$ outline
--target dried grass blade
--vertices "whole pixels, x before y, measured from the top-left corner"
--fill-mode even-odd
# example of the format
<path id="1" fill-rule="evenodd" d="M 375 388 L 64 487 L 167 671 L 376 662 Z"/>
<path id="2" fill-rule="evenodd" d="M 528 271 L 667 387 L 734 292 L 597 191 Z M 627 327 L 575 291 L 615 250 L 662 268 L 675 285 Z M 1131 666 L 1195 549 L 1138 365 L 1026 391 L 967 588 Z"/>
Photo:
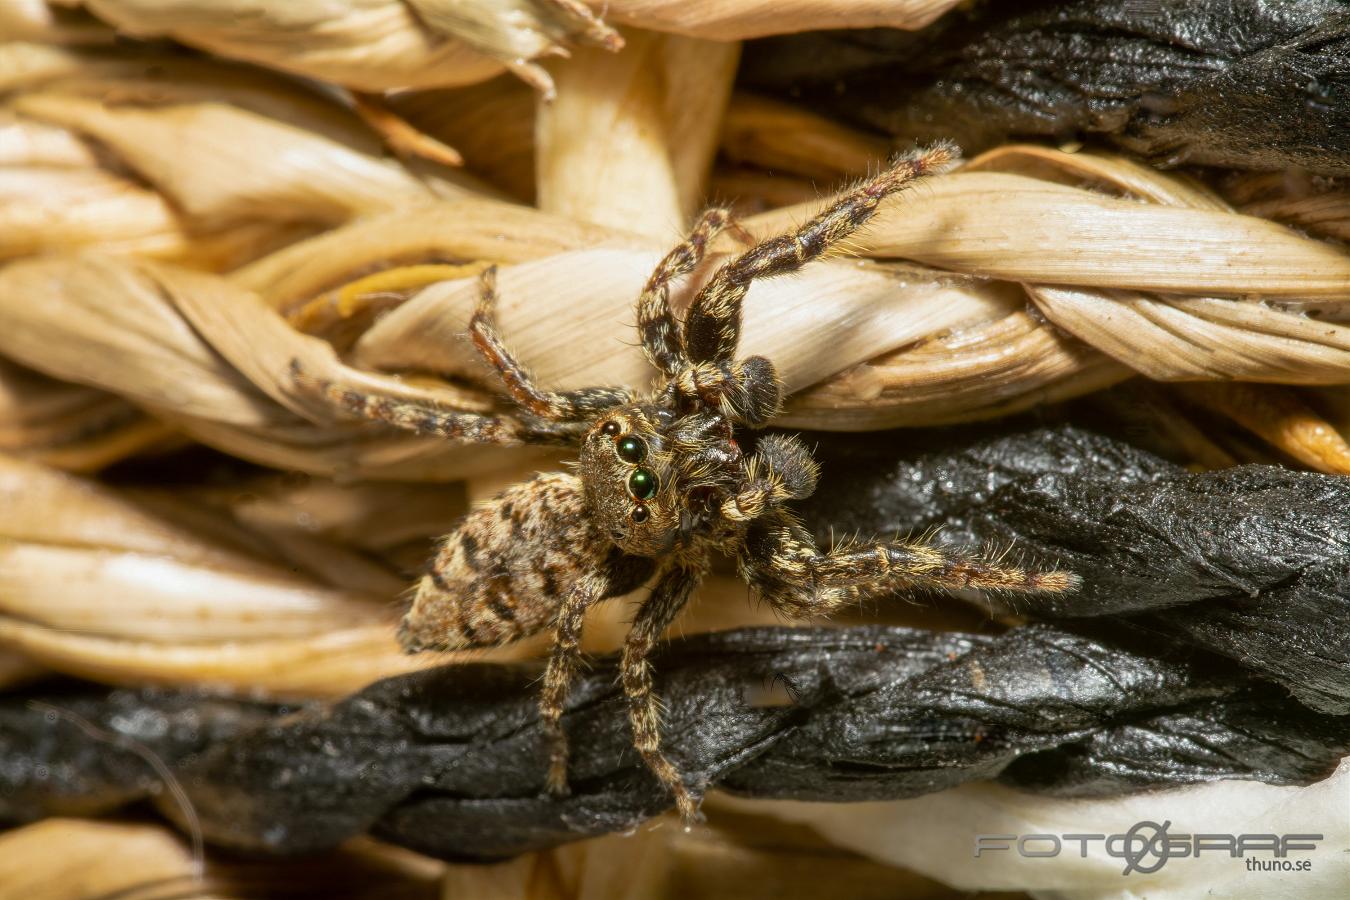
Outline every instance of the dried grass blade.
<path id="1" fill-rule="evenodd" d="M 948 289 L 910 268 L 896 273 L 884 267 L 831 263 L 808 268 L 792 279 L 766 280 L 753 286 L 745 304 L 743 352 L 771 357 L 790 390 L 801 389 L 880 354 L 948 329 L 978 323 L 1005 309 L 1000 300 L 958 287 Z M 499 273 L 499 319 L 504 336 L 542 380 L 566 388 L 594 384 L 647 385 L 653 373 L 631 334 L 631 306 L 660 254 L 635 250 L 595 249 L 562 254 L 506 268 Z M 470 279 L 433 285 L 379 321 L 358 341 L 352 357 L 360 364 L 378 367 L 404 365 L 462 377 L 484 377 L 485 369 L 461 337 L 477 297 L 477 284 Z M 537 296 L 551 297 L 553 314 L 537 316 Z M 819 346 L 831 346 L 831 354 L 819 353 Z"/>
<path id="2" fill-rule="evenodd" d="M 482 453 L 412 437 L 338 419 L 330 407 L 295 382 L 290 373 L 291 360 L 299 360 L 311 375 L 386 394 L 482 412 L 491 406 L 479 393 L 445 386 L 433 391 L 341 366 L 326 343 L 298 334 L 258 297 L 217 276 L 143 262 L 91 256 L 23 260 L 0 271 L 0 309 L 12 326 L 0 334 L 0 352 L 53 376 L 108 389 L 177 424 L 200 440 L 264 463 L 330 473 L 343 472 L 390 477 L 444 477 L 481 464 Z M 26 298 L 41 294 L 49 299 L 45 304 L 26 303 Z"/>
<path id="3" fill-rule="evenodd" d="M 880 27 L 915 30 L 925 26 L 956 5 L 960 0 L 791 0 L 785 3 L 780 0 L 609 0 L 607 8 L 613 21 L 641 27 L 720 40 L 734 40 L 823 29 Z"/>
<path id="4" fill-rule="evenodd" d="M 854 238 L 857 251 L 868 255 L 904 258 L 975 274 L 1017 281 L 1206 295 L 1230 293 L 1286 297 L 1350 297 L 1350 256 L 1321 242 L 1303 237 L 1277 224 L 1248 216 L 1204 209 L 1175 208 L 1124 200 L 1023 176 L 990 172 L 958 172 L 926 183 L 891 201 L 871 226 Z M 749 219 L 745 224 L 756 236 L 776 233 L 813 212 L 815 207 L 778 210 Z"/>
<path id="5" fill-rule="evenodd" d="M 1218 412 L 1265 440 L 1299 462 L 1317 471 L 1350 476 L 1350 446 L 1334 427 L 1314 410 L 1296 390 L 1284 387 L 1235 383 L 1183 384 L 1178 388 L 1185 397 L 1204 408 Z"/>
<path id="6" fill-rule="evenodd" d="M 454 656 L 434 660 L 402 654 L 394 639 L 394 629 L 387 624 L 328 631 L 303 638 L 174 645 L 71 633 L 0 616 L 0 646 L 13 648 L 38 663 L 68 674 L 113 685 L 162 684 L 188 684 L 281 697 L 327 697 L 349 694 L 380 678 L 452 660 Z M 511 659 L 528 651 L 524 645 L 517 645 L 488 654 L 488 658 Z"/>
<path id="7" fill-rule="evenodd" d="M 182 643 L 269 639 L 317 634 L 333 626 L 348 627 L 391 620 L 393 614 L 385 603 L 398 589 L 389 582 L 387 595 L 363 595 L 349 587 L 333 589 L 304 578 L 247 546 L 250 535 L 235 535 L 232 544 L 209 539 L 188 522 L 168 517 L 163 506 L 153 510 L 92 482 L 0 456 L 0 496 L 8 513 L 0 527 L 0 612 L 31 622 L 72 631 Z"/>
<path id="8" fill-rule="evenodd" d="M 615 55 L 589 49 L 551 67 L 558 85 L 557 100 L 539 109 L 536 134 L 537 200 L 541 210 L 670 240 L 702 202 L 722 116 L 739 54 L 739 46 L 646 32 L 628 32 L 624 53 Z"/>
<path id="9" fill-rule="evenodd" d="M 749 164 L 778 173 L 790 173 L 825 185 L 867 174 L 885 163 L 891 152 L 887 141 L 847 127 L 797 106 L 737 91 L 732 97 L 723 121 L 720 146 L 722 154 L 733 162 Z"/>

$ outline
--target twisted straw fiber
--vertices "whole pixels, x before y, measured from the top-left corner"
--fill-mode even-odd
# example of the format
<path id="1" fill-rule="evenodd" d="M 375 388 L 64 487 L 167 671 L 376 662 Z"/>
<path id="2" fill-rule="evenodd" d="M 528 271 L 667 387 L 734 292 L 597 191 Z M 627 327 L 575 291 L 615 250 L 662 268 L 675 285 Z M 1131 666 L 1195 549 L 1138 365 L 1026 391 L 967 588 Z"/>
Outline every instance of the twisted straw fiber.
<path id="1" fill-rule="evenodd" d="M 38 44 L 0 44 L 0 217 L 0 318 L 0 447 L 18 455 L 1 472 L 8 517 L 0 563 L 0 679 L 32 678 L 35 664 L 111 682 L 197 682 L 283 694 L 342 694 L 380 675 L 436 662 L 398 656 L 390 627 L 407 574 L 465 509 L 458 489 L 393 483 L 474 478 L 469 499 L 554 460 L 530 448 L 452 447 L 340 418 L 289 379 L 292 358 L 322 378 L 474 412 L 499 408 L 496 384 L 462 339 L 484 264 L 500 265 L 502 331 L 546 384 L 648 383 L 651 373 L 632 337 L 632 303 L 652 266 L 715 185 L 748 187 L 743 196 L 802 201 L 742 219 L 750 234 L 770 235 L 801 221 L 824 201 L 816 184 L 844 183 L 880 163 L 885 145 L 789 107 L 730 93 L 736 48 L 629 31 L 631 52 L 674 76 L 657 79 L 622 55 L 586 48 L 557 72 L 558 100 L 531 132 L 532 92 L 507 78 L 474 88 L 392 98 L 390 107 L 432 138 L 464 148 L 468 171 L 383 153 L 378 132 L 348 107 L 272 72 L 143 48 L 74 49 Z M 1115 158 L 1008 146 L 894 199 L 840 257 L 755 286 L 746 302 L 745 352 L 770 355 L 794 393 L 782 422 L 800 427 L 862 429 L 979 419 L 1089 392 L 1141 372 L 1163 379 L 1240 379 L 1334 386 L 1350 380 L 1344 337 L 1350 261 L 1328 243 L 1230 208 L 1204 187 Z M 304 490 L 264 482 L 224 497 L 177 488 L 152 497 L 98 485 L 74 474 L 191 439 L 255 462 L 316 477 Z M 702 627 L 746 623 L 742 587 L 715 578 L 694 618 Z M 478 149 L 499 149 L 515 168 L 499 179 L 511 195 L 536 194 L 543 210 L 506 202 L 474 162 Z M 1233 198 L 1299 215 L 1275 186 L 1246 185 Z M 603 609 L 592 647 L 612 646 L 625 611 L 617 604 Z M 738 242 L 727 238 L 710 264 L 676 292 L 678 304 Z M 1292 411 L 1305 436 L 1321 421 Z M 56 504 L 73 512 L 55 520 L 42 512 Z"/>
<path id="2" fill-rule="evenodd" d="M 746 302 L 745 351 L 773 357 L 792 392 L 812 387 L 793 401 L 786 420 L 801 427 L 866 428 L 978 418 L 1089 390 L 1138 370 L 1158 379 L 1234 378 L 1312 384 L 1350 382 L 1350 327 L 1303 317 L 1296 307 L 1305 298 L 1338 304 L 1350 293 L 1350 258 L 1336 249 L 1266 221 L 1217 209 L 1194 190 L 1188 206 L 1173 205 L 1188 190 L 1176 180 L 1123 161 L 1009 147 L 896 199 L 854 243 L 862 258 L 821 263 L 795 277 L 756 284 Z M 322 285 L 346 282 L 377 258 L 441 257 L 501 262 L 502 329 L 544 382 L 569 387 L 602 382 L 642 387 L 651 375 L 631 336 L 631 304 L 660 252 L 656 242 L 559 224 L 542 213 L 467 199 L 377 218 L 289 247 L 226 278 L 143 260 L 89 254 L 21 260 L 0 271 L 1 353 L 53 377 L 109 389 L 171 420 L 205 443 L 269 464 L 354 477 L 464 477 L 484 449 L 449 447 L 336 421 L 289 382 L 287 362 L 299 356 L 318 374 L 394 394 L 429 397 L 456 408 L 487 410 L 491 398 L 483 391 L 443 386 L 427 389 L 341 365 L 323 344 L 295 332 L 270 308 Z M 486 375 L 461 337 L 477 293 L 473 277 L 431 284 L 366 329 L 352 345 L 351 360 L 364 368 L 414 369 L 479 381 Z M 1015 172 L 1031 158 L 1064 177 L 1095 175 L 1120 189 L 1172 201 L 1143 203 Z M 746 219 L 751 233 L 771 234 L 804 217 L 806 210 L 789 208 Z M 1021 282 L 1043 316 L 1106 354 L 1091 354 L 1057 329 L 1027 319 L 1022 292 L 993 279 Z M 906 362 L 913 353 L 947 360 L 947 372 L 922 372 Z M 1012 338 L 1028 352 L 1012 372 L 996 337 Z M 869 254 L 939 264 L 973 278 L 868 258 Z M 1217 298 L 1239 289 L 1283 304 Z M 911 396 L 906 374 L 928 390 Z"/>
<path id="3" fill-rule="evenodd" d="M 285 0 L 91 0 L 82 5 L 23 0 L 0 10 L 0 238 L 0 687 L 58 671 L 113 684 L 198 684 L 284 697 L 345 695 L 379 677 L 447 660 L 401 656 L 392 635 L 409 575 L 473 501 L 559 457 L 532 448 L 451 447 L 341 418 L 290 382 L 288 363 L 362 389 L 484 412 L 502 407 L 496 384 L 462 339 L 483 266 L 500 265 L 502 328 L 515 351 L 550 385 L 647 384 L 651 373 L 634 343 L 632 303 L 653 263 L 709 198 L 740 199 L 746 230 L 764 236 L 804 220 L 831 190 L 876 169 L 892 147 L 792 107 L 732 92 L 739 38 L 824 27 L 922 27 L 955 0 L 610 0 L 605 15 L 627 43 L 620 54 L 589 45 L 576 23 L 550 19 L 545 0 Z M 1094 391 L 1137 374 L 1191 383 L 1185 396 L 1240 420 L 1306 465 L 1322 466 L 1346 445 L 1318 414 L 1349 432 L 1350 263 L 1343 251 L 1350 196 L 1291 176 L 1242 176 L 1210 189 L 1112 157 L 1020 146 L 998 149 L 891 202 L 845 254 L 751 290 L 743 349 L 772 356 L 793 391 L 783 425 L 861 430 L 980 419 Z M 721 809 L 707 832 L 662 828 L 529 856 L 491 868 L 444 865 L 361 845 L 314 869 L 238 869 L 212 858 L 204 891 L 234 897 L 242 882 L 371 885 L 370 894 L 572 897 L 598 878 L 625 885 L 736 884 L 749 896 L 823 893 L 937 896 L 941 887 L 826 846 L 757 815 L 746 828 Z M 163 826 L 55 820 L 5 834 L 0 856 L 26 896 L 71 896 L 72 873 L 110 893 L 151 878 L 190 883 L 190 854 Z M 194 441 L 294 474 L 231 474 L 231 481 L 124 488 L 89 475 L 121 460 L 144 466 Z M 712 575 L 681 627 L 693 631 L 770 621 L 734 578 Z M 1213 466 L 1234 461 L 1156 389 L 1147 410 Z M 957 605 L 938 610 L 869 609 L 866 621 L 921 616 L 925 626 L 982 627 L 984 617 Z M 631 611 L 617 602 L 596 609 L 586 623 L 587 650 L 616 647 Z M 169 36 L 216 58 L 117 40 L 118 35 Z M 679 304 L 738 243 L 731 237 L 675 297 Z M 541 652 L 537 640 L 485 654 L 503 660 Z"/>
<path id="4" fill-rule="evenodd" d="M 548 71 L 529 61 L 551 56 L 586 39 L 592 29 L 580 18 L 559 13 L 559 4 L 538 0 L 313 0 L 261 3 L 256 0 L 197 0 L 191 4 L 166 0 L 87 0 L 85 7 L 106 24 L 61 14 L 61 3 L 24 0 L 14 8 L 0 10 L 0 30 L 18 39 L 79 43 L 111 40 L 113 30 L 143 38 L 168 37 L 214 53 L 360 89 L 373 91 L 473 84 L 510 68 L 548 92 L 553 84 Z M 956 0 L 611 0 L 602 7 L 609 23 L 720 41 L 827 28 L 889 27 L 913 29 L 923 27 L 956 4 Z"/>

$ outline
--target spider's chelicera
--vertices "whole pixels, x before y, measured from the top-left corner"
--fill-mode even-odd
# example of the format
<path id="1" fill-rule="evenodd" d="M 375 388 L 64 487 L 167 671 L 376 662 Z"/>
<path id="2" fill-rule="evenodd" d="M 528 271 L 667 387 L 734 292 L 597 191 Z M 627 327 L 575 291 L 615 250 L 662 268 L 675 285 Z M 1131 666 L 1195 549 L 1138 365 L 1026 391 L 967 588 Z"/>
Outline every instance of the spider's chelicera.
<path id="1" fill-rule="evenodd" d="M 740 576 L 771 606 L 789 618 L 818 617 L 865 598 L 893 594 L 906 585 L 1017 591 L 1068 591 L 1078 582 L 1070 572 L 1029 572 L 976 555 L 917 542 L 887 541 L 821 550 L 785 504 L 813 493 L 818 467 L 800 440 L 779 434 L 760 435 L 752 454 L 743 451 L 736 434 L 762 427 L 780 408 L 781 388 L 772 363 L 764 357 L 736 358 L 743 299 L 753 279 L 795 271 L 851 234 L 872 216 L 881 200 L 917 177 L 945 168 L 954 157 L 954 149 L 940 146 L 910 156 L 845 195 L 794 233 L 765 240 L 721 267 L 698 293 L 682 323 L 671 312 L 669 284 L 697 267 L 713 238 L 732 223 L 726 210 L 711 209 L 655 269 L 637 303 L 637 326 L 644 351 L 661 376 L 652 392 L 639 397 L 620 387 L 553 392 L 539 388 L 505 348 L 494 327 L 495 273 L 484 273 L 480 303 L 470 325 L 471 340 L 497 372 L 521 412 L 513 416 L 490 416 L 431 408 L 318 382 L 326 398 L 349 412 L 426 434 L 471 442 L 580 444 L 580 461 L 575 473 L 542 473 L 477 508 L 446 538 L 420 581 L 398 637 L 408 652 L 500 645 L 552 627 L 555 639 L 543 682 L 540 712 L 550 743 L 549 787 L 558 794 L 567 790 L 567 741 L 559 723 L 569 685 L 580 659 L 580 630 L 589 605 L 652 584 L 650 594 L 639 606 L 623 650 L 620 670 L 636 747 L 657 777 L 672 793 L 686 823 L 696 818 L 699 786 L 689 786 L 662 752 L 649 653 L 703 578 L 715 552 L 734 556 Z"/>

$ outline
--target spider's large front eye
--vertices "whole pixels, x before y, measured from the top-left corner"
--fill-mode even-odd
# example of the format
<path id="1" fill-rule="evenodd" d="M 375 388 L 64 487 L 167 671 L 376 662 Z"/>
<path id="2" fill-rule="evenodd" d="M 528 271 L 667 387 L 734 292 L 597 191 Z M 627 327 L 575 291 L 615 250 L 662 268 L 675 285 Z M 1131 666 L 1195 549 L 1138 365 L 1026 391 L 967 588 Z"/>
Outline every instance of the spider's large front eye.
<path id="1" fill-rule="evenodd" d="M 647 454 L 646 444 L 639 438 L 628 434 L 618 439 L 615 446 L 617 455 L 625 462 L 636 465 L 644 460 Z"/>
<path id="2" fill-rule="evenodd" d="M 655 496 L 659 487 L 659 480 L 655 473 L 648 470 L 639 468 L 633 471 L 628 480 L 628 488 L 633 497 L 639 500 L 649 500 Z"/>

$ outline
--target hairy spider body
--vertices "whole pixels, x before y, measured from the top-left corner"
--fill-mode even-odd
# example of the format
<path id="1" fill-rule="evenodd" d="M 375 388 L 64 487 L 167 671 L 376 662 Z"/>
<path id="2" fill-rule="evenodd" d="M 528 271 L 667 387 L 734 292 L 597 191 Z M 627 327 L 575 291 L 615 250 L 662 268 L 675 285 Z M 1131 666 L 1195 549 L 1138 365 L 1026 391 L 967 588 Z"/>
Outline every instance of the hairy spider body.
<path id="1" fill-rule="evenodd" d="M 474 345 L 495 369 L 521 412 L 517 417 L 495 417 L 421 407 L 320 383 L 330 401 L 352 413 L 423 433 L 459 440 L 580 445 L 576 474 L 547 473 L 510 488 L 469 515 L 443 543 L 420 582 L 398 636 L 408 652 L 498 645 L 552 627 L 555 637 L 541 692 L 540 715 L 550 742 L 549 787 L 560 794 L 567 788 L 567 740 L 559 724 L 569 684 L 580 661 L 581 626 L 590 605 L 652 583 L 650 595 L 640 603 L 623 649 L 621 672 L 636 749 L 671 793 L 686 823 L 697 815 L 697 795 L 660 750 L 659 702 L 653 692 L 649 652 L 697 587 L 716 552 L 734 557 L 740 576 L 771 606 L 790 618 L 821 616 L 868 597 L 888 595 L 907 585 L 1015 591 L 1068 591 L 1078 582 L 1070 572 L 1035 572 L 923 542 L 885 541 L 820 549 L 785 504 L 813 493 L 818 469 L 805 445 L 791 436 L 764 434 L 746 454 L 737 436 L 762 427 L 781 407 L 781 385 L 769 359 L 736 359 L 743 299 L 753 279 L 790 272 L 821 256 L 867 221 L 883 199 L 917 177 L 943 169 L 955 157 L 952 148 L 938 147 L 907 157 L 842 197 L 795 232 L 764 241 L 722 266 L 696 296 L 682 324 L 670 309 L 669 284 L 698 266 L 714 236 L 732 225 L 726 210 L 710 210 L 655 269 L 637 303 L 637 325 L 644 351 L 661 376 L 650 395 L 636 396 L 621 387 L 552 392 L 540 389 L 506 349 L 494 329 L 495 273 L 484 272 L 480 302 L 469 328 Z"/>
<path id="2" fill-rule="evenodd" d="M 601 558 L 614 577 L 605 597 L 627 593 L 641 586 L 651 576 L 655 562 L 643 557 L 627 557 L 613 544 L 589 514 L 581 478 L 567 473 L 542 473 L 507 490 L 469 514 L 454 533 L 446 538 L 416 586 L 412 604 L 400 627 L 399 642 L 409 652 L 497 646 L 527 637 L 550 625 L 557 610 L 555 604 L 542 603 L 536 598 L 555 598 L 587 573 L 581 562 Z"/>

